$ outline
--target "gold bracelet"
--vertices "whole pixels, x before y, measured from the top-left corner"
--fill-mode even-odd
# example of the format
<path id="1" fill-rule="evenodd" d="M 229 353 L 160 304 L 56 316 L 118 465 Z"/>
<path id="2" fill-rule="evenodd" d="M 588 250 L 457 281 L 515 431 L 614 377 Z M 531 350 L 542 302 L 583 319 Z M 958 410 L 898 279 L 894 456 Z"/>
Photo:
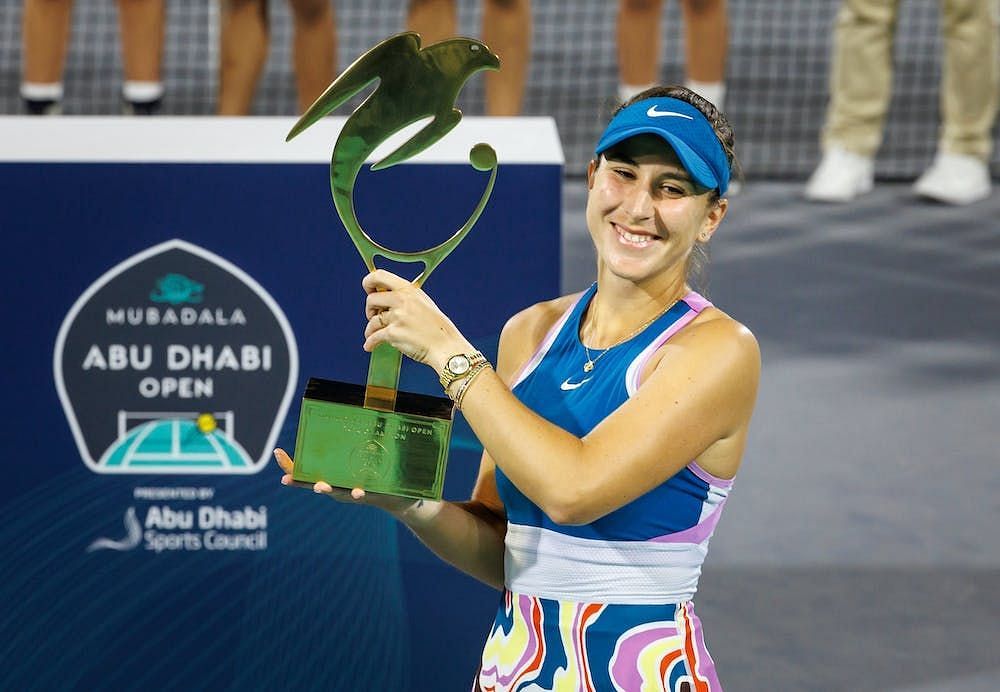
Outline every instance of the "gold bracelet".
<path id="1" fill-rule="evenodd" d="M 468 387 L 472 375 L 476 373 L 488 364 L 484 362 L 477 365 L 464 374 L 462 378 L 457 380 L 458 386 L 453 395 L 446 389 L 446 393 L 453 401 L 457 402 L 460 394 Z"/>
<path id="2" fill-rule="evenodd" d="M 482 363 L 469 373 L 469 374 L 464 380 L 460 388 L 456 393 L 454 399 L 456 408 L 461 410 L 464 398 L 474 379 L 483 371 L 490 367 L 489 363 Z"/>

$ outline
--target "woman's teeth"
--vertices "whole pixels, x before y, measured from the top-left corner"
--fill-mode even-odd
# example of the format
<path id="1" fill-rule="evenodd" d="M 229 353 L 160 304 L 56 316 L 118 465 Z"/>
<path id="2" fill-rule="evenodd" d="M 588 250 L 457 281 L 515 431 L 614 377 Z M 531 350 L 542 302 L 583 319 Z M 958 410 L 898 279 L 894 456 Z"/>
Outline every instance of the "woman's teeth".
<path id="1" fill-rule="evenodd" d="M 619 236 L 620 240 L 626 244 L 638 247 L 644 247 L 650 244 L 656 238 L 652 236 L 641 234 L 633 234 L 618 226 L 615 226 L 616 230 Z"/>

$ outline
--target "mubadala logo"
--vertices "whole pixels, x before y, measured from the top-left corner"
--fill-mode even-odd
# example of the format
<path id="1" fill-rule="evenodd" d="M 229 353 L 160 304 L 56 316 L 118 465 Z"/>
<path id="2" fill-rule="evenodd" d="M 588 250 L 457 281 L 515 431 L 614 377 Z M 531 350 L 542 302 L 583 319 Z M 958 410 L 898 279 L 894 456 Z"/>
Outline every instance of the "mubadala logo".
<path id="1" fill-rule="evenodd" d="M 129 507 L 124 516 L 124 536 L 120 539 L 98 538 L 88 546 L 87 553 L 101 550 L 128 551 L 140 548 L 157 553 L 169 551 L 262 551 L 267 549 L 267 510 L 265 506 L 228 509 L 218 505 L 202 505 L 192 508 L 185 508 L 167 504 L 154 504 L 146 508 L 144 518 L 140 521 L 135 507 Z"/>
<path id="2" fill-rule="evenodd" d="M 95 281 L 72 306 L 59 331 L 54 352 L 55 383 L 81 456 L 94 472 L 128 474 L 213 474 L 256 473 L 266 464 L 291 401 L 298 371 L 297 344 L 286 317 L 272 297 L 250 276 L 221 257 L 183 240 L 172 240 L 152 247 L 118 264 Z"/>

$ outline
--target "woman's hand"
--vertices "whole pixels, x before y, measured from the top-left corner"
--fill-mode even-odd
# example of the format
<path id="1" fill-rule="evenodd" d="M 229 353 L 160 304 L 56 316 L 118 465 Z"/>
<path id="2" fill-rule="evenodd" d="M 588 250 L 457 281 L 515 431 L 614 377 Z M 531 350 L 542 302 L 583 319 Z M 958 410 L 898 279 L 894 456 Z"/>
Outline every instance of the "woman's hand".
<path id="1" fill-rule="evenodd" d="M 374 493 L 369 494 L 360 488 L 349 489 L 333 487 L 322 480 L 313 484 L 313 491 L 327 496 L 337 501 L 368 505 L 385 510 L 398 519 L 410 523 L 414 520 L 432 518 L 431 513 L 436 514 L 439 503 Z M 277 448 L 274 453 L 277 462 L 284 472 L 280 482 L 285 485 L 293 485 L 292 475 L 295 463 L 283 449 Z"/>
<path id="2" fill-rule="evenodd" d="M 371 352 L 379 343 L 388 343 L 415 361 L 428 365 L 440 374 L 448 358 L 458 353 L 468 353 L 474 349 L 449 319 L 440 310 L 423 290 L 405 279 L 385 270 L 376 270 L 365 277 L 362 284 L 367 294 L 366 311 L 368 322 L 365 332 L 364 350 Z"/>

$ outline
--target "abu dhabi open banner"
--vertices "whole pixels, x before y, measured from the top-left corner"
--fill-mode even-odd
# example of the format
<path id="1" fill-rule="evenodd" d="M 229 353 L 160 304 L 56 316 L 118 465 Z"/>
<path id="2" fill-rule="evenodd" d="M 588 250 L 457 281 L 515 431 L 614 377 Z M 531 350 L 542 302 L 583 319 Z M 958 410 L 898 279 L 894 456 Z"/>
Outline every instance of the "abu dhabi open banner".
<path id="1" fill-rule="evenodd" d="M 298 358 L 294 334 L 281 308 L 256 280 L 225 259 L 191 243 L 174 238 L 125 259 L 96 279 L 70 308 L 59 331 L 54 350 L 54 380 L 83 463 L 99 474 L 254 474 L 267 464 L 297 381 Z M 267 509 L 265 505 L 228 507 L 218 503 L 212 486 L 141 486 L 133 489 L 135 503 L 124 509 L 121 537 L 96 537 L 86 550 L 132 550 L 141 547 L 151 551 L 265 550 L 267 546 Z"/>
<path id="2" fill-rule="evenodd" d="M 329 148 L 341 124 L 331 117 L 285 145 L 290 118 L 209 119 L 16 118 L 0 127 L 0 221 L 5 250 L 0 320 L 8 329 L 0 349 L 5 367 L 0 410 L 6 454 L 0 509 L 0 689 L 411 690 L 422 692 L 468 688 L 500 595 L 437 559 L 388 514 L 282 485 L 272 449 L 292 449 L 306 376 L 362 383 L 370 360 L 363 348 L 365 267 L 337 218 L 329 193 Z M 503 159 L 491 203 L 454 257 L 434 274 L 433 298 L 491 360 L 506 318 L 559 292 L 561 156 L 551 120 L 466 119 L 446 139 L 449 150 L 382 171 L 361 170 L 356 211 L 386 242 L 405 241 L 410 232 L 447 234 L 464 222 L 484 183 L 467 158 L 474 142 L 490 141 Z M 465 420 L 456 418 L 444 495 L 464 500 L 475 483 L 481 452 Z M 439 395 L 438 375 L 417 363 L 404 362 L 401 390 Z"/>
<path id="3" fill-rule="evenodd" d="M 256 473 L 268 460 L 293 394 L 298 368 L 296 341 L 283 311 L 257 281 L 226 260 L 184 240 L 170 240 L 128 258 L 98 277 L 70 309 L 60 329 L 54 351 L 54 379 L 83 462 L 96 473 L 152 474 L 211 474 Z"/>

